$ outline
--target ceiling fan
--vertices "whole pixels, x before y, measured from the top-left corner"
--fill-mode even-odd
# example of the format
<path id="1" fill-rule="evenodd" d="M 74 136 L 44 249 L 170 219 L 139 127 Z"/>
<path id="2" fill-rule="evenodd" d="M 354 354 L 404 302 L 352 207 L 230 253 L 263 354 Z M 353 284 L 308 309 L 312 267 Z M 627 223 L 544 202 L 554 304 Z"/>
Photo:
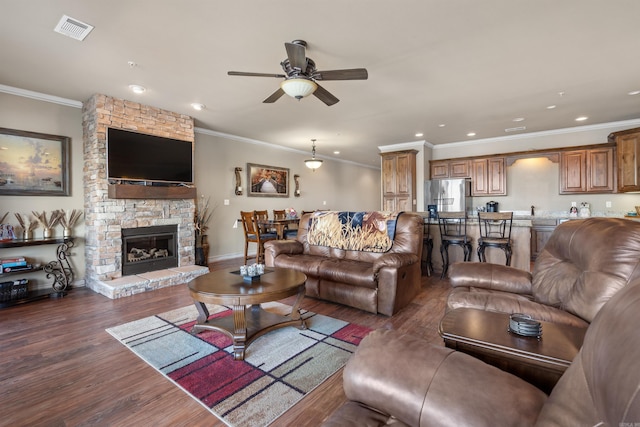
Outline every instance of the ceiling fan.
<path id="1" fill-rule="evenodd" d="M 280 63 L 285 74 L 276 74 L 230 71 L 227 75 L 234 76 L 267 77 L 282 78 L 286 79 L 281 83 L 280 88 L 262 102 L 267 103 L 273 103 L 286 93 L 286 94 L 299 100 L 312 94 L 329 106 L 339 102 L 337 98 L 317 83 L 317 81 L 344 80 L 365 80 L 369 77 L 366 68 L 361 68 L 338 70 L 318 71 L 314 61 L 306 56 L 306 49 L 307 43 L 303 40 L 295 40 L 290 43 L 285 43 L 287 58 Z"/>

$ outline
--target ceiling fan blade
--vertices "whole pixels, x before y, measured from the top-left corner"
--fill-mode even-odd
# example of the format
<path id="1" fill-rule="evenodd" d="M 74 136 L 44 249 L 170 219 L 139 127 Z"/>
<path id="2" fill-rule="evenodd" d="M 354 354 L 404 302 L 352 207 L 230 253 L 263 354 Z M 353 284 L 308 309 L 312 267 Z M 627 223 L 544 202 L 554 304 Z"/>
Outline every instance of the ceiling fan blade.
<path id="1" fill-rule="evenodd" d="M 319 85 L 317 85 L 317 89 L 313 92 L 314 97 L 315 96 L 323 102 L 328 106 L 330 106 L 336 104 L 340 100 L 337 98 L 325 89 Z"/>
<path id="2" fill-rule="evenodd" d="M 291 43 L 285 43 L 285 46 L 289 62 L 292 68 L 298 68 L 304 72 L 306 69 L 306 51 L 305 46 L 301 44 Z"/>
<path id="3" fill-rule="evenodd" d="M 228 71 L 228 75 L 233 76 L 242 76 L 263 77 L 285 78 L 286 76 L 282 74 L 257 73 L 248 72 Z"/>
<path id="4" fill-rule="evenodd" d="M 267 98 L 262 102 L 264 103 L 273 103 L 276 101 L 286 93 L 280 88 L 277 90 Z"/>
<path id="5" fill-rule="evenodd" d="M 366 80 L 368 77 L 368 71 L 364 68 L 354 68 L 356 69 L 333 70 L 321 71 L 317 71 L 317 74 L 313 76 L 316 79 L 325 81 L 332 80 Z"/>

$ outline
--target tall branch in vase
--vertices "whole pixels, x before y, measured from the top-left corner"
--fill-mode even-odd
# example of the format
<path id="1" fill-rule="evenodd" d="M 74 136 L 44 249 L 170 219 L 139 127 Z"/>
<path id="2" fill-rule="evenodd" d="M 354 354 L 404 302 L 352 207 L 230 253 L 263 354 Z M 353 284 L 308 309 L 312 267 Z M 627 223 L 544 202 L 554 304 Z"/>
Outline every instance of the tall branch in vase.
<path id="1" fill-rule="evenodd" d="M 207 231 L 209 228 L 208 224 L 216 208 L 215 205 L 212 209 L 210 206 L 210 198 L 203 195 L 197 201 L 194 219 L 195 236 L 196 260 L 196 265 L 207 265 L 208 252 Z"/>

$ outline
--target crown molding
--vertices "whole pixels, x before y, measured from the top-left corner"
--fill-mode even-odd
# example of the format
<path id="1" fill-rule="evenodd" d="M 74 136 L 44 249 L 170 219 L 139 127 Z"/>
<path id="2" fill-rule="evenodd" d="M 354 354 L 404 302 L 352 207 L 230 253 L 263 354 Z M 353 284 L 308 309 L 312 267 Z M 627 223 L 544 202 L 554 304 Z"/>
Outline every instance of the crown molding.
<path id="1" fill-rule="evenodd" d="M 430 144 L 423 140 L 419 141 L 416 141 L 379 146 L 377 147 L 381 153 L 399 151 L 411 149 L 416 149 L 420 150 L 426 146 L 430 146 Z"/>
<path id="2" fill-rule="evenodd" d="M 0 84 L 0 92 L 6 93 L 14 95 L 37 100 L 81 109 L 83 107 L 83 103 L 79 101 L 74 100 L 50 95 L 28 90 Z"/>
<path id="3" fill-rule="evenodd" d="M 201 134 L 213 136 L 236 141 L 245 143 L 267 147 L 284 151 L 292 152 L 298 154 L 309 155 L 311 151 L 304 151 L 288 147 L 278 145 L 259 140 L 211 130 L 203 128 L 196 127 L 194 131 Z M 330 157 L 316 154 L 316 158 L 344 163 L 375 170 L 380 170 L 380 167 L 359 163 L 347 160 Z"/>
<path id="4" fill-rule="evenodd" d="M 604 123 L 566 128 L 544 131 L 526 133 L 490 138 L 478 139 L 441 144 L 433 146 L 434 150 L 454 147 L 475 146 L 482 144 L 487 144 L 505 141 L 510 141 L 551 136 L 574 133 L 594 131 L 594 130 L 611 129 L 622 127 L 629 127 L 640 126 L 640 118 L 622 121 Z"/>

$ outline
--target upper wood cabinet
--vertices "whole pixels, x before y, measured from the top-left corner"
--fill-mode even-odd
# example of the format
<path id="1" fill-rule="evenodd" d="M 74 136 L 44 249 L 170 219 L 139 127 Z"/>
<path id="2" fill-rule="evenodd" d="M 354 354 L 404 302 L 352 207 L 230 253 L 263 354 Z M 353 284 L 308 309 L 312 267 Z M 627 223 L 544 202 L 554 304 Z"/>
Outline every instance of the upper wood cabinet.
<path id="1" fill-rule="evenodd" d="M 472 196 L 506 195 L 506 185 L 505 162 L 504 157 L 487 158 L 477 159 L 471 161 L 471 170 Z"/>
<path id="2" fill-rule="evenodd" d="M 616 142 L 617 158 L 617 188 L 618 192 L 636 192 L 640 191 L 640 128 L 617 132 L 609 134 L 609 142 Z"/>
<path id="3" fill-rule="evenodd" d="M 417 151 L 413 150 L 384 153 L 381 154 L 382 168 L 382 209 L 386 211 L 415 211 L 416 207 L 416 155 Z"/>
<path id="4" fill-rule="evenodd" d="M 614 151 L 613 147 L 598 148 L 569 151 L 560 152 L 560 194 L 593 193 L 611 193 L 615 191 L 614 163 Z"/>
<path id="5" fill-rule="evenodd" d="M 469 178 L 471 175 L 471 160 L 449 160 L 445 161 L 430 161 L 430 178 L 433 179 L 460 178 Z"/>

